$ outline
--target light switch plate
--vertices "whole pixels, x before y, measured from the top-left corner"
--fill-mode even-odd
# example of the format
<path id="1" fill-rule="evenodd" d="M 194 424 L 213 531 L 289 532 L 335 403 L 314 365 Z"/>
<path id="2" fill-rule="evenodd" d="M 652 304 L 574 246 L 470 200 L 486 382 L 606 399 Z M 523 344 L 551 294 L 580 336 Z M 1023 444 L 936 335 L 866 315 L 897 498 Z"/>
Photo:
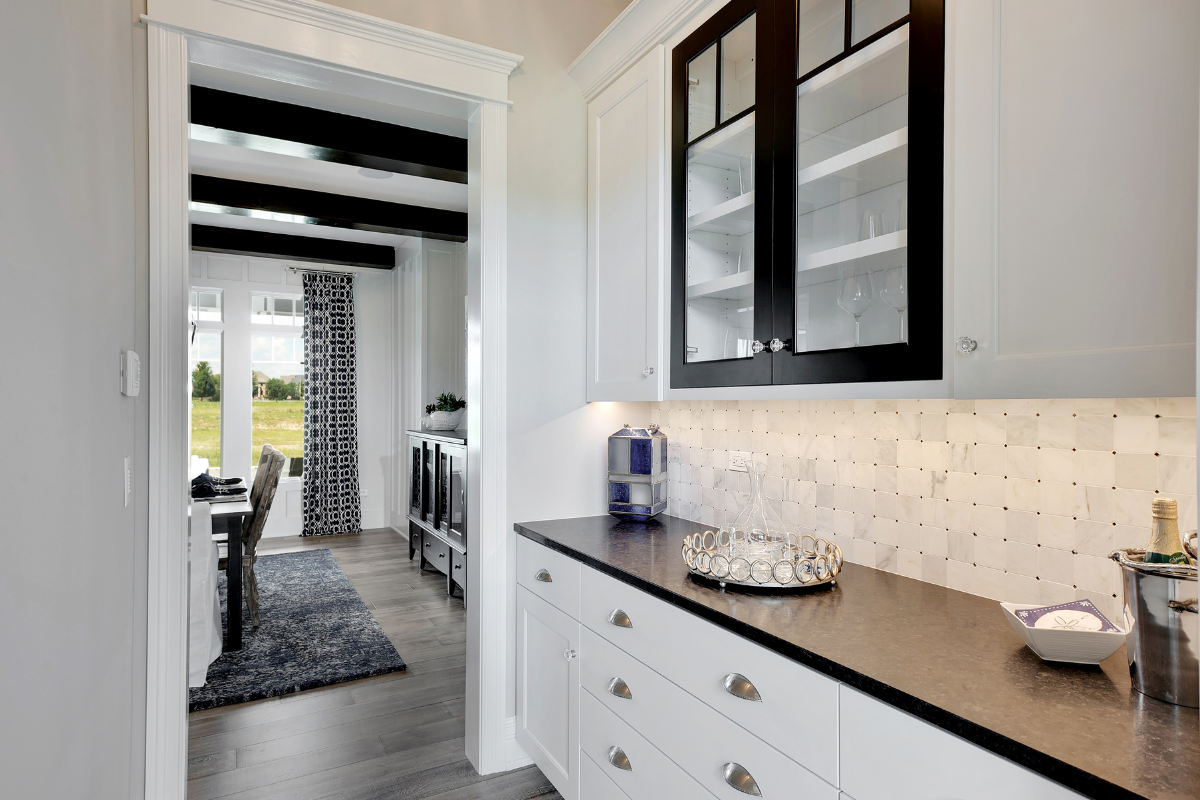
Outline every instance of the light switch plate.
<path id="1" fill-rule="evenodd" d="M 730 451 L 728 469 L 735 471 L 748 471 L 748 465 L 751 460 L 751 453 L 744 451 Z"/>

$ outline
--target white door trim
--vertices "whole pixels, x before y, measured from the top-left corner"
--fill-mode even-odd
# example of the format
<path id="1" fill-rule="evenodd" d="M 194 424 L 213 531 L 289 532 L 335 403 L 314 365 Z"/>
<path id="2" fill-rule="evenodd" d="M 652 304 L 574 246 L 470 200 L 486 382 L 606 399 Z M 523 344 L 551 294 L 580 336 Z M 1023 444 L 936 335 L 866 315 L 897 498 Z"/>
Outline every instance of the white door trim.
<path id="1" fill-rule="evenodd" d="M 149 466 L 149 511 L 147 632 L 145 798 L 184 798 L 187 770 L 187 474 L 187 301 L 189 285 L 189 257 L 187 133 L 187 67 L 186 42 L 183 35 L 151 26 L 148 31 L 148 101 L 149 135 L 150 339 L 145 381 L 150 399 Z"/>
<path id="2" fill-rule="evenodd" d="M 186 534 L 187 380 L 186 303 L 189 272 L 187 125 L 187 51 L 189 40 L 217 41 L 289 61 L 298 68 L 349 73 L 394 85 L 398 83 L 462 99 L 469 130 L 468 365 L 468 433 L 474 525 L 468 563 L 467 706 L 466 755 L 482 775 L 504 770 L 513 759 L 505 747 L 507 519 L 504 467 L 506 462 L 507 190 L 507 79 L 522 57 L 325 5 L 314 0 L 148 0 L 150 196 L 150 354 L 146 378 L 151 397 L 149 579 L 148 584 L 146 798 L 184 800 L 186 789 Z"/>

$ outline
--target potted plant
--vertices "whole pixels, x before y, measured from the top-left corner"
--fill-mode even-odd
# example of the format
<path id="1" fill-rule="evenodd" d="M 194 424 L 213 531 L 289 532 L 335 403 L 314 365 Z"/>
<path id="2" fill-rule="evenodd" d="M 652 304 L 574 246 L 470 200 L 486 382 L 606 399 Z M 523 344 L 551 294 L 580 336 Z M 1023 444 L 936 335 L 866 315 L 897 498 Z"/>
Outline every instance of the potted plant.
<path id="1" fill-rule="evenodd" d="M 466 401 L 457 397 L 452 393 L 444 393 L 439 395 L 434 404 L 427 405 L 425 409 L 427 417 L 425 425 L 428 430 L 442 431 L 455 430 L 460 424 L 465 411 Z"/>

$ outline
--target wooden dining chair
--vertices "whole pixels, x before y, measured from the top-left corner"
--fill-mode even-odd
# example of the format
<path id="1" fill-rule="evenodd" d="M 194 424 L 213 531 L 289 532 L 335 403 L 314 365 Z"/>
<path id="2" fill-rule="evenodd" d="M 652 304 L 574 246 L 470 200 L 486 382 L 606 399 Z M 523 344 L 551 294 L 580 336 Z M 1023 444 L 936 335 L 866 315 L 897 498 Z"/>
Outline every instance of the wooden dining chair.
<path id="1" fill-rule="evenodd" d="M 243 588 L 254 627 L 260 626 L 259 607 L 259 594 L 254 566 L 257 559 L 257 545 L 261 537 L 275 495 L 286 458 L 281 451 L 268 444 L 263 449 L 251 493 L 252 514 L 243 521 L 242 536 L 242 560 Z M 226 562 L 222 558 L 220 568 L 226 568 Z"/>

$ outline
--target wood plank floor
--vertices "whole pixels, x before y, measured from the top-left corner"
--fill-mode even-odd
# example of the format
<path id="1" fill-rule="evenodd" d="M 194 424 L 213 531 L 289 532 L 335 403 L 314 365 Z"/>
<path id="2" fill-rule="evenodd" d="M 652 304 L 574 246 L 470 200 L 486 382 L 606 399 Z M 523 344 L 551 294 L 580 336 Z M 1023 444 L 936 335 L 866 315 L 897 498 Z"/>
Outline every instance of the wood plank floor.
<path id="1" fill-rule="evenodd" d="M 408 666 L 407 671 L 266 700 L 191 713 L 189 720 L 189 800 L 213 798 L 315 800 L 441 799 L 562 800 L 536 766 L 484 778 L 477 774 L 464 756 L 465 612 L 461 598 L 445 596 L 445 578 L 434 570 L 420 571 L 416 561 L 409 562 L 406 539 L 384 528 L 353 535 L 312 538 L 287 537 L 262 540 L 260 554 L 328 548 Z"/>

